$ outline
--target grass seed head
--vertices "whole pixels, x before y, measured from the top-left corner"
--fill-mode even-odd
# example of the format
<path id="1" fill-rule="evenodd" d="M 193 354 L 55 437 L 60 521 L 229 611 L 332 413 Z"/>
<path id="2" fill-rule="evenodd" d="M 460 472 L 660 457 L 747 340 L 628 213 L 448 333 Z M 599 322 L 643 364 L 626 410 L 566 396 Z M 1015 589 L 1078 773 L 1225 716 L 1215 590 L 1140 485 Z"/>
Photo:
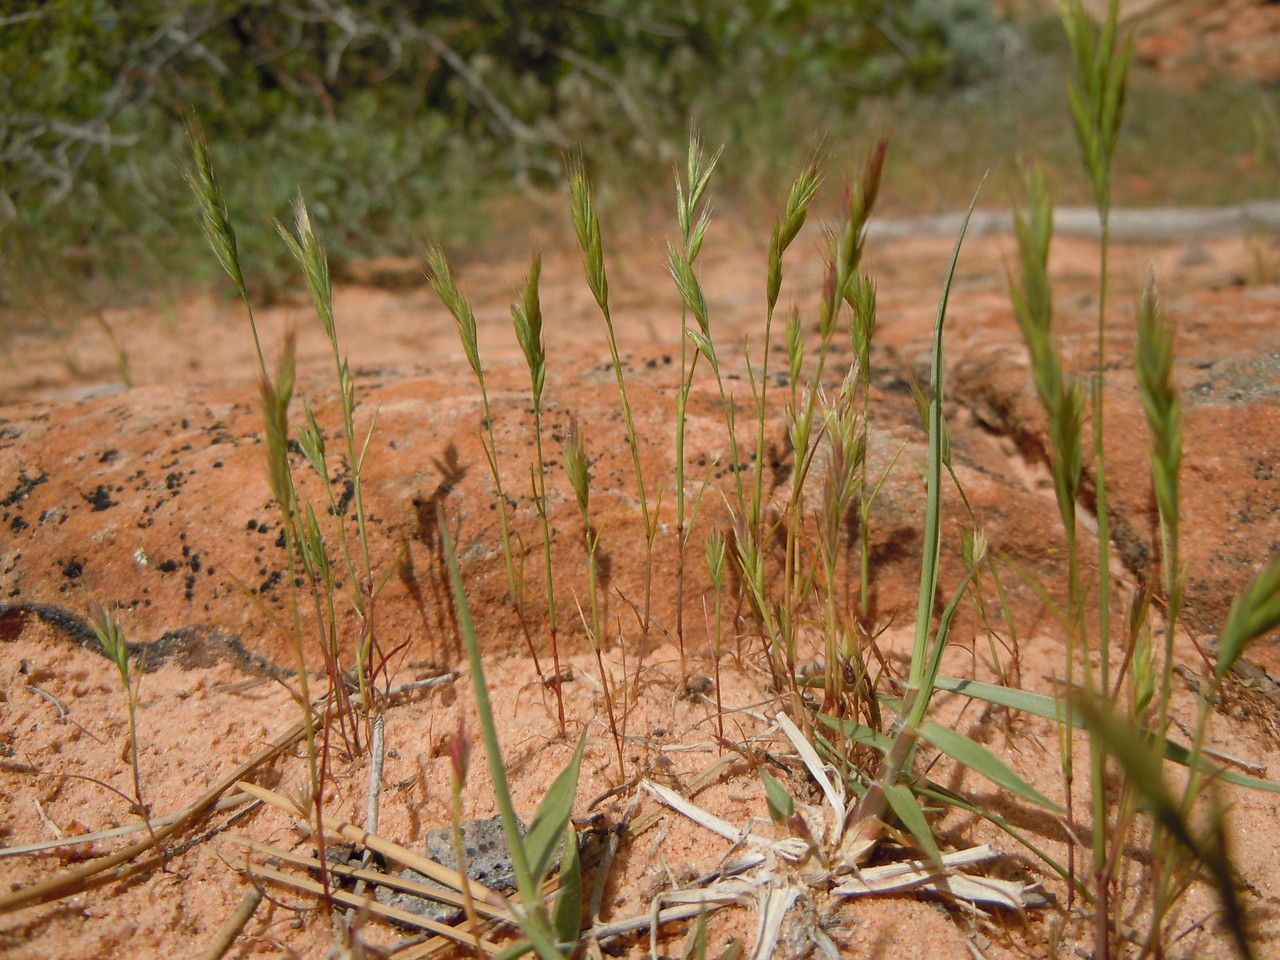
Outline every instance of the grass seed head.
<path id="1" fill-rule="evenodd" d="M 804 356 L 804 343 L 802 333 L 800 316 L 798 308 L 793 308 L 788 316 L 786 328 L 786 343 L 789 366 L 789 375 L 790 381 L 793 386 L 798 383 L 802 369 Z"/>
<path id="2" fill-rule="evenodd" d="M 130 685 L 129 650 L 123 630 L 119 623 L 109 611 L 101 607 L 96 607 L 90 611 L 90 625 L 105 655 L 116 666 L 126 690 Z"/>
<path id="3" fill-rule="evenodd" d="M 1158 302 L 1153 276 L 1149 275 L 1138 306 L 1136 368 L 1139 393 L 1151 436 L 1150 463 L 1157 502 L 1162 520 L 1173 531 L 1177 531 L 1179 476 L 1182 457 L 1182 433 L 1179 398 L 1173 382 L 1174 329 Z"/>
<path id="4" fill-rule="evenodd" d="M 539 285 L 541 269 L 541 256 L 535 254 L 522 289 L 520 300 L 512 306 L 511 310 L 516 338 L 526 360 L 530 373 L 535 404 L 540 402 L 545 383 L 546 367 L 545 344 L 543 338 L 543 321 L 539 295 Z"/>
<path id="5" fill-rule="evenodd" d="M 1083 163 L 1090 180 L 1096 202 L 1100 210 L 1107 211 L 1110 201 L 1110 169 L 1123 118 L 1128 69 L 1132 55 L 1132 37 L 1119 37 L 1119 0 L 1109 0 L 1107 12 L 1101 23 L 1095 22 L 1085 8 L 1082 0 L 1062 0 L 1061 17 L 1072 54 L 1074 74 L 1069 94 L 1073 124 Z"/>
<path id="6" fill-rule="evenodd" d="M 1215 676 L 1219 681 L 1230 671 L 1252 642 L 1280 627 L 1280 558 L 1276 558 L 1256 576 L 1234 602 L 1220 637 Z"/>
<path id="7" fill-rule="evenodd" d="M 608 284 L 605 269 L 599 220 L 594 210 L 590 185 L 582 158 L 574 157 L 569 160 L 568 171 L 572 219 L 583 256 L 585 271 L 589 286 L 601 310 L 608 312 Z"/>
<path id="8" fill-rule="evenodd" d="M 225 197 L 216 174 L 209 145 L 201 127 L 196 119 L 190 117 L 187 122 L 188 141 L 192 157 L 192 165 L 187 169 L 185 176 L 197 200 L 201 228 L 219 263 L 242 295 L 247 298 L 247 293 L 238 253 L 238 248 Z"/>
<path id="9" fill-rule="evenodd" d="M 276 228 L 289 250 L 302 269 L 310 290 L 315 308 L 324 328 L 327 338 L 333 347 L 337 350 L 337 335 L 332 303 L 332 286 L 327 253 L 315 230 L 302 194 L 299 192 L 294 201 L 294 233 L 277 220 Z"/>
<path id="10" fill-rule="evenodd" d="M 288 412 L 294 390 L 296 355 L 296 334 L 289 330 L 281 351 L 274 377 L 263 377 L 260 386 L 261 403 L 264 416 L 268 477 L 273 494 L 288 517 L 293 517 L 296 500 L 288 454 Z"/>
<path id="11" fill-rule="evenodd" d="M 718 591 L 723 590 L 726 552 L 726 540 L 719 528 L 713 528 L 708 535 L 705 542 L 705 558 L 708 572 L 714 587 Z"/>
<path id="12" fill-rule="evenodd" d="M 469 364 L 478 379 L 482 378 L 483 374 L 478 351 L 478 336 L 476 319 L 470 305 L 459 289 L 445 253 L 439 245 L 433 244 L 427 249 L 427 275 L 433 289 L 454 318 L 460 341 Z"/>
<path id="13" fill-rule="evenodd" d="M 588 465 L 585 447 L 576 417 L 570 417 L 563 446 L 564 456 L 564 467 L 581 511 L 585 517 L 588 511 L 590 494 Z"/>

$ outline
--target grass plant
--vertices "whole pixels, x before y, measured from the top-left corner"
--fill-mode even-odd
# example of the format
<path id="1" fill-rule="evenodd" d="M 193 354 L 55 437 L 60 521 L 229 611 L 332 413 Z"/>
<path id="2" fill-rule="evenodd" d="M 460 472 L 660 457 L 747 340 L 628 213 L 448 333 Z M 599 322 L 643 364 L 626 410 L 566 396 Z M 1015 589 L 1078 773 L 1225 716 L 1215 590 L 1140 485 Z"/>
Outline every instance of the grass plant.
<path id="1" fill-rule="evenodd" d="M 189 126 L 189 140 L 193 162 L 188 178 L 196 198 L 202 227 L 218 262 L 236 287 L 246 310 L 259 367 L 259 388 L 264 430 L 268 482 L 278 507 L 285 536 L 289 578 L 288 597 L 289 628 L 296 658 L 297 701 L 302 711 L 309 783 L 308 804 L 320 812 L 325 790 L 317 741 L 316 719 L 312 710 L 302 622 L 296 585 L 302 545 L 316 531 L 303 527 L 288 454 L 288 412 L 294 390 L 294 340 L 291 333 L 286 339 L 273 377 L 267 371 L 257 324 L 239 256 L 237 241 L 207 143 L 194 119 Z M 321 834 L 316 840 L 323 858 L 324 841 Z M 322 882 L 328 894 L 328 876 L 322 873 Z"/>
<path id="2" fill-rule="evenodd" d="M 540 679 L 542 671 L 527 625 L 524 612 L 524 579 L 517 566 L 510 530 L 509 501 L 503 489 L 501 467 L 488 391 L 479 350 L 477 322 L 471 306 L 458 287 L 451 267 L 442 248 L 437 245 L 427 248 L 427 276 L 437 295 L 454 318 L 461 345 L 480 392 L 482 407 L 482 441 L 486 460 L 494 488 L 498 510 L 502 550 L 507 579 L 509 600 L 519 619 L 526 643 Z"/>
<path id="3" fill-rule="evenodd" d="M 572 219 L 582 255 L 587 282 L 602 316 L 613 370 L 618 390 L 646 542 L 642 631 L 647 640 L 650 629 L 650 613 L 652 605 L 653 561 L 654 543 L 658 530 L 657 504 L 650 508 L 632 408 L 627 392 L 625 374 L 619 352 L 611 310 L 600 223 L 593 203 L 591 186 L 581 157 L 569 161 L 568 176 Z"/>
<path id="4" fill-rule="evenodd" d="M 326 462 L 324 437 L 309 406 L 305 408 L 306 425 L 298 436 L 308 460 L 324 483 L 329 513 L 334 517 L 352 599 L 359 626 L 354 670 L 362 709 L 367 713 L 373 706 L 373 696 L 369 687 L 371 658 L 376 645 L 373 608 L 376 597 L 375 579 L 370 556 L 367 516 L 363 487 L 364 466 L 376 423 L 374 416 L 361 442 L 355 430 L 355 390 L 349 364 L 341 351 L 333 309 L 332 290 L 327 254 L 313 226 L 304 198 L 299 193 L 294 206 L 294 233 L 277 222 L 277 230 L 304 273 L 318 319 L 333 353 L 345 444 L 345 452 L 356 522 L 356 547 L 350 541 L 340 506 L 333 492 L 334 479 Z M 307 522 L 314 566 L 326 575 L 323 593 L 328 606 L 329 648 L 334 664 L 338 661 L 335 612 L 333 608 L 334 583 L 328 579 L 328 563 L 317 532 L 318 526 L 313 509 L 308 505 Z"/>
<path id="5" fill-rule="evenodd" d="M 152 823 L 150 806 L 144 801 L 140 768 L 137 712 L 140 696 L 141 676 L 133 671 L 130 665 L 130 653 L 127 641 L 121 625 L 109 611 L 100 608 L 94 611 L 90 618 L 90 625 L 103 652 L 116 667 L 126 701 L 128 729 L 128 753 L 133 785 L 133 800 L 154 843 L 158 843 Z"/>
<path id="6" fill-rule="evenodd" d="M 1095 370 L 1091 388 L 1094 497 L 1097 526 L 1099 677 L 1100 690 L 1110 689 L 1111 595 L 1110 564 L 1110 520 L 1106 474 L 1105 411 L 1106 331 L 1112 171 L 1113 159 L 1121 128 L 1132 42 L 1120 33 L 1118 0 L 1109 0 L 1104 20 L 1097 24 L 1085 10 L 1081 0 L 1064 0 L 1061 16 L 1072 54 L 1075 75 L 1069 90 L 1072 118 L 1082 160 L 1101 225 Z M 1090 753 L 1094 824 L 1092 851 L 1095 877 L 1100 884 L 1106 858 L 1106 802 L 1101 782 L 1105 777 L 1105 753 L 1094 740 Z M 1085 686 L 1092 690 L 1094 681 L 1087 657 L 1083 662 Z M 1098 913 L 1107 916 L 1105 906 Z"/>
<path id="7" fill-rule="evenodd" d="M 583 529 L 583 540 L 587 563 L 589 610 L 589 622 L 584 615 L 588 635 L 596 660 L 611 733 L 614 742 L 620 778 L 626 778 L 621 742 L 609 677 L 604 664 L 605 625 L 602 613 L 600 568 L 598 555 L 602 531 L 592 523 L 590 515 L 590 479 L 587 452 L 576 418 L 571 418 L 565 436 L 563 451 L 564 468 L 575 496 Z"/>
<path id="8" fill-rule="evenodd" d="M 682 184 L 678 169 L 676 175 L 676 210 L 681 233 L 679 249 L 672 247 L 669 253 L 672 272 L 679 289 L 682 277 L 691 284 L 693 264 L 701 249 L 710 219 L 710 208 L 701 202 L 723 148 L 707 159 L 699 136 L 695 130 L 690 137 L 687 158 L 686 178 Z M 687 503 L 685 443 L 687 406 L 700 351 L 689 352 L 688 305 L 682 288 L 680 377 L 677 395 L 675 422 L 675 475 L 678 549 L 676 580 L 676 637 L 681 659 L 681 676 L 686 675 L 683 614 L 684 602 L 686 553 L 692 534 L 692 525 L 686 518 Z"/>
<path id="9" fill-rule="evenodd" d="M 541 526 L 544 560 L 548 639 L 553 658 L 554 680 L 558 721 L 562 737 L 566 731 L 563 698 L 563 682 L 558 643 L 558 613 L 552 557 L 552 534 L 549 522 L 546 488 L 546 462 L 543 450 L 542 429 L 543 397 L 546 379 L 546 350 L 542 327 L 542 315 L 539 294 L 539 280 L 541 273 L 541 257 L 534 256 L 520 298 L 511 308 L 516 339 L 526 360 L 530 375 L 536 464 L 530 467 L 534 500 Z"/>

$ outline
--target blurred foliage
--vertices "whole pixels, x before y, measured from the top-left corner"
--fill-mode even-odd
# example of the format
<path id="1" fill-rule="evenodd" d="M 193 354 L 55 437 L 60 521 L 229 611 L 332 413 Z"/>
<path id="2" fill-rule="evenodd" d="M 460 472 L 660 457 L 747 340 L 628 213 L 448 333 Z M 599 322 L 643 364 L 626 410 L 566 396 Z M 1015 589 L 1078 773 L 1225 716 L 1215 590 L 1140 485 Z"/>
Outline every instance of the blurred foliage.
<path id="1" fill-rule="evenodd" d="M 0 229 L 5 265 L 4 296 L 13 302 L 55 278 L 74 284 L 165 276 L 176 264 L 187 270 L 199 245 L 181 173 L 183 113 L 196 112 L 214 145 L 231 204 L 256 281 L 268 289 L 286 275 L 285 253 L 261 225 L 283 212 L 300 185 L 339 262 L 361 255 L 408 250 L 422 236 L 441 232 L 466 241 L 483 229 L 486 197 L 558 183 L 564 151 L 579 147 L 610 165 L 671 160 L 691 117 L 750 156 L 764 137 L 811 136 L 813 121 L 830 129 L 866 94 L 954 87 L 990 74 L 1001 55 L 1001 28 L 984 0 L 463 0 L 292 0 L 170 0 L 164 3 L 97 0 L 30 0 L 5 4 L 0 19 Z"/>

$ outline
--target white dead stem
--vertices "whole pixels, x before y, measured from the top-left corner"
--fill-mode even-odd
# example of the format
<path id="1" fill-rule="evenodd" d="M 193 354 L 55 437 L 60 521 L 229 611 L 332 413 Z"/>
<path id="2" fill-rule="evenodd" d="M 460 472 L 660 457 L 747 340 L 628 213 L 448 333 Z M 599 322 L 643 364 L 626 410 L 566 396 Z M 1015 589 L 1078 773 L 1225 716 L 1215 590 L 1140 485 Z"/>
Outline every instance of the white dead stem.
<path id="1" fill-rule="evenodd" d="M 749 841 L 762 842 L 750 835 L 748 830 L 738 828 L 687 800 L 671 789 L 648 780 L 643 780 L 639 785 L 667 806 L 711 831 L 736 844 L 740 843 L 745 839 Z"/>
<path id="2" fill-rule="evenodd" d="M 949 895 L 961 900 L 1018 909 L 1026 908 L 1032 895 L 1032 888 L 1020 882 L 970 876 L 953 871 L 960 867 L 988 861 L 1003 855 L 989 844 L 942 855 L 944 870 L 926 861 L 917 860 L 864 869 L 832 889 L 837 895 L 853 897 L 899 892 L 914 889 L 922 889 Z"/>
<path id="3" fill-rule="evenodd" d="M 803 762 L 821 789 L 834 814 L 833 830 L 837 832 L 842 828 L 846 814 L 843 794 L 839 793 L 826 774 L 825 767 L 815 750 L 795 724 L 785 713 L 779 712 L 776 717 L 779 726 L 796 749 Z"/>
<path id="4" fill-rule="evenodd" d="M 702 910 L 711 911 L 730 904 L 742 902 L 742 891 L 725 884 L 699 891 L 681 891 L 688 899 L 682 904 L 660 909 L 656 915 L 649 913 L 603 924 L 593 927 L 583 936 L 587 939 L 601 941 L 647 929 L 655 920 L 659 924 L 696 917 Z M 671 893 L 663 896 L 670 897 Z"/>
<path id="5" fill-rule="evenodd" d="M 770 960 L 776 947 L 785 917 L 802 892 L 794 882 L 772 883 L 765 883 L 765 888 L 760 898 L 759 921 L 757 931 L 756 946 L 753 954 L 754 960 Z"/>
<path id="6" fill-rule="evenodd" d="M 148 828 L 144 822 L 139 821 L 114 828 L 89 833 L 66 836 L 59 839 L 34 842 L 0 849 L 0 858 L 12 856 L 36 854 L 63 847 L 90 843 L 143 831 Z M 251 799 L 246 793 L 236 793 L 222 798 L 209 809 L 215 813 L 243 804 Z M 185 811 L 151 819 L 152 828 L 166 826 L 175 822 L 184 815 Z M 259 801 L 254 801 L 255 807 Z"/>

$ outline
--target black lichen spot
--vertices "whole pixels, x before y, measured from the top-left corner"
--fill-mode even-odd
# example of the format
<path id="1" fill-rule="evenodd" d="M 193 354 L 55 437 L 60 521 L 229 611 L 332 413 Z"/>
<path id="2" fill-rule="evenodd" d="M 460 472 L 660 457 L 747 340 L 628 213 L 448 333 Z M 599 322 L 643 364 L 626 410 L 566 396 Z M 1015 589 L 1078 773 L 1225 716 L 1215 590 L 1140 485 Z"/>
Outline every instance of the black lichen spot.
<path id="1" fill-rule="evenodd" d="M 83 499 L 91 505 L 93 512 L 97 512 L 104 511 L 119 504 L 118 502 L 111 499 L 109 489 L 104 485 L 99 485 L 95 490 L 87 494 L 82 494 Z"/>
<path id="2" fill-rule="evenodd" d="M 70 580 L 78 579 L 82 575 L 84 568 L 82 561 L 73 559 L 62 568 L 62 573 L 64 577 Z"/>
<path id="3" fill-rule="evenodd" d="M 103 464 L 108 464 L 112 463 L 117 459 L 119 451 L 115 448 L 111 448 L 100 454 L 98 463 Z"/>
<path id="4" fill-rule="evenodd" d="M 46 482 L 49 478 L 46 472 L 42 471 L 37 477 L 29 477 L 24 474 L 20 476 L 18 481 L 11 491 L 0 503 L 1 507 L 10 507 L 25 499 L 35 487 Z"/>
<path id="5" fill-rule="evenodd" d="M 15 515 L 10 522 L 10 527 L 12 532 L 16 533 L 20 532 L 28 527 L 27 521 L 20 515 Z"/>
<path id="6" fill-rule="evenodd" d="M 270 591 L 282 581 L 282 571 L 276 570 L 271 573 L 256 589 L 258 594 L 263 594 Z"/>
<path id="7" fill-rule="evenodd" d="M 343 481 L 343 491 L 334 507 L 331 511 L 337 516 L 344 516 L 346 515 L 355 492 L 355 487 L 354 483 L 350 478 Z"/>
<path id="8" fill-rule="evenodd" d="M 170 573 L 176 571 L 179 566 L 178 561 L 171 559 L 162 562 L 157 565 L 157 569 L 164 573 Z"/>

